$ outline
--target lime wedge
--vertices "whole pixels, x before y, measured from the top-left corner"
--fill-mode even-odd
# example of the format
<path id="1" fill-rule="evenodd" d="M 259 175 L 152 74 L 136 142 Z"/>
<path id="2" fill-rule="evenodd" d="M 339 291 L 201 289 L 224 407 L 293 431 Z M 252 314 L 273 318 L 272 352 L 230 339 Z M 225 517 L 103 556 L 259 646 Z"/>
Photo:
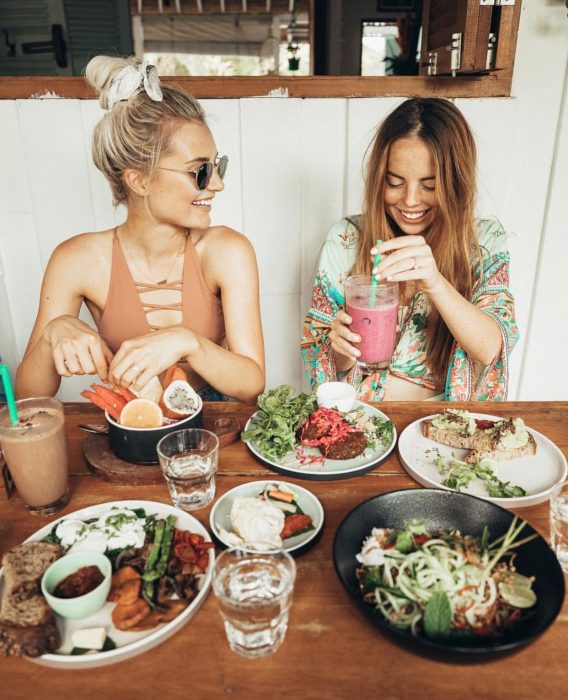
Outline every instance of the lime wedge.
<path id="1" fill-rule="evenodd" d="M 536 603 L 537 599 L 536 595 L 532 589 L 522 585 L 499 583 L 499 592 L 504 601 L 513 607 L 522 608 L 530 608 Z"/>

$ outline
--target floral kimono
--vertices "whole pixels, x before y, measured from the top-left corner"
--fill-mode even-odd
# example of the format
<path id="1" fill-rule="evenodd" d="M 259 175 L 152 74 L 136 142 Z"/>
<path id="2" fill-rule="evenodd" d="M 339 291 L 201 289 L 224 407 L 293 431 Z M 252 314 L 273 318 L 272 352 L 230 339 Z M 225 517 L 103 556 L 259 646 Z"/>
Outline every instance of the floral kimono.
<path id="1" fill-rule="evenodd" d="M 359 399 L 367 401 L 382 401 L 390 373 L 439 392 L 446 401 L 479 400 L 505 400 L 507 395 L 508 363 L 509 354 L 518 340 L 518 331 L 514 314 L 514 301 L 509 289 L 509 254 L 506 248 L 506 235 L 498 223 L 491 220 L 477 220 L 479 241 L 483 255 L 481 277 L 473 291 L 471 303 L 493 317 L 499 325 L 502 337 L 501 351 L 489 367 L 473 361 L 458 344 L 454 344 L 444 385 L 440 384 L 429 368 L 426 350 L 427 341 L 425 331 L 429 310 L 428 296 L 419 291 L 407 307 L 401 310 L 399 338 L 389 367 L 366 376 L 357 365 L 347 372 L 337 374 L 329 338 L 330 325 L 345 301 L 345 280 L 354 263 L 357 248 L 358 230 L 352 220 L 344 219 L 332 227 L 326 239 L 320 256 L 312 293 L 311 305 L 305 320 L 301 352 L 311 386 L 315 387 L 323 382 L 340 380 L 354 384 Z"/>

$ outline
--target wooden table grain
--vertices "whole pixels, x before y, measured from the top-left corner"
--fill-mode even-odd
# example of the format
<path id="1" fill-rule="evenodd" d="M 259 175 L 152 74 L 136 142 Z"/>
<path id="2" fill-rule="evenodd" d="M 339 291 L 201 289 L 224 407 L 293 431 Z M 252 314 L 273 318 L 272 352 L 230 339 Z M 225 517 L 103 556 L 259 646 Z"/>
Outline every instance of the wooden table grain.
<path id="1" fill-rule="evenodd" d="M 88 670 L 68 671 L 45 668 L 24 659 L 0 659 L 0 697 L 20 700 L 74 697 L 80 700 L 107 698 L 232 698 L 253 699 L 380 698 L 384 700 L 463 698 L 565 699 L 568 687 L 568 601 L 553 626 L 534 643 L 512 655 L 485 663 L 450 663 L 420 656 L 395 643 L 364 618 L 352 604 L 335 574 L 331 548 L 337 525 L 352 508 L 374 495 L 399 489 L 420 487 L 402 468 L 396 450 L 383 465 L 370 473 L 346 480 L 321 482 L 287 479 L 310 489 L 322 502 L 326 519 L 323 534 L 315 548 L 297 559 L 298 571 L 288 633 L 282 647 L 270 657 L 248 661 L 229 650 L 212 593 L 194 618 L 178 633 L 153 650 L 115 665 Z M 59 516 L 93 504 L 131 498 L 170 502 L 165 484 L 132 487 L 103 481 L 88 472 L 82 450 L 85 435 L 77 424 L 102 421 L 99 410 L 87 404 L 67 404 L 66 412 L 71 474 L 71 500 Z M 495 404 L 454 404 L 458 408 L 504 416 L 521 416 L 530 427 L 546 435 L 568 456 L 568 402 L 511 402 Z M 239 484 L 257 479 L 279 478 L 253 457 L 244 444 L 238 442 L 220 450 L 217 496 Z M 0 554 L 24 539 L 50 520 L 29 515 L 17 495 L 0 504 Z M 447 404 L 412 402 L 393 402 L 380 406 L 393 420 L 399 433 L 415 419 L 443 409 Z M 243 426 L 254 408 L 237 403 L 212 403 L 205 406 L 206 427 L 219 417 L 237 417 Z M 548 502 L 517 511 L 548 540 Z M 193 513 L 207 528 L 210 508 Z"/>

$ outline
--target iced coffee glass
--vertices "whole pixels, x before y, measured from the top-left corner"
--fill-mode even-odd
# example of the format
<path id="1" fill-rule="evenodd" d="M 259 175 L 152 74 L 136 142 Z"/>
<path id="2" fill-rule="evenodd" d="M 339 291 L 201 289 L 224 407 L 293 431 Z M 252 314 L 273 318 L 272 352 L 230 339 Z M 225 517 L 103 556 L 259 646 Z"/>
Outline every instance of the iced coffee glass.
<path id="1" fill-rule="evenodd" d="M 67 449 L 63 406 L 57 399 L 49 397 L 24 399 L 16 402 L 19 420 L 17 424 L 12 425 L 7 405 L 0 408 L 0 442 L 9 470 L 19 494 L 29 511 L 35 515 L 48 515 L 57 511 L 67 503 L 69 495 Z"/>
<path id="2" fill-rule="evenodd" d="M 362 352 L 357 361 L 358 366 L 366 373 L 371 373 L 389 366 L 394 349 L 396 340 L 399 301 L 398 296 L 398 283 L 382 281 L 373 286 L 371 275 L 352 275 L 347 279 L 345 285 L 346 303 L 346 312 L 353 319 L 350 327 L 351 331 L 361 336 L 361 342 L 352 344 Z"/>

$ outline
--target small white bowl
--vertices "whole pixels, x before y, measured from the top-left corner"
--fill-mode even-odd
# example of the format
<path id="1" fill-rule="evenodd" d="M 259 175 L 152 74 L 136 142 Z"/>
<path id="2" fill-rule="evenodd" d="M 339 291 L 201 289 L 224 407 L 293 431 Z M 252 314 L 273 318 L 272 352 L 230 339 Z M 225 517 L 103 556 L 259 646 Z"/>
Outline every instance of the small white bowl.
<path id="1" fill-rule="evenodd" d="M 327 382 L 319 386 L 316 392 L 318 406 L 338 410 L 344 412 L 350 411 L 355 402 L 355 388 L 349 384 L 342 382 Z"/>

